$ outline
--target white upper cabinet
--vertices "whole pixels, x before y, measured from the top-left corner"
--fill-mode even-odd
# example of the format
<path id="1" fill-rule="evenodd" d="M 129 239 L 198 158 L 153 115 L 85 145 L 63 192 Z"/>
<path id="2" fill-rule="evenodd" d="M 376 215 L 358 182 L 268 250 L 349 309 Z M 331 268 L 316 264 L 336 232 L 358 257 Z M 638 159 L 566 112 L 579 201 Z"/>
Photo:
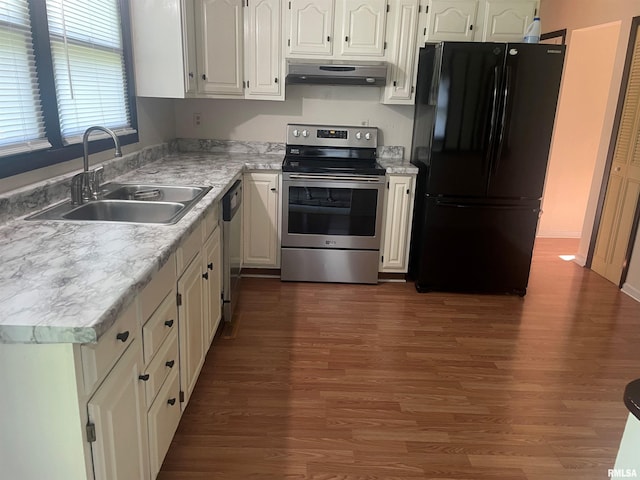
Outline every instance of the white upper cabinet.
<path id="1" fill-rule="evenodd" d="M 196 33 L 196 43 L 198 66 L 198 92 L 210 96 L 243 96 L 243 9 L 241 0 L 197 0 L 195 13 Z"/>
<path id="2" fill-rule="evenodd" d="M 474 37 L 474 27 L 478 6 L 478 0 L 431 0 L 429 3 L 426 36 L 426 40 L 434 42 L 437 41 L 473 41 Z"/>
<path id="3" fill-rule="evenodd" d="M 339 54 L 343 56 L 373 56 L 382 57 L 385 53 L 385 36 L 387 5 L 387 0 L 342 0 L 337 3 L 342 7 L 337 19 L 340 23 L 342 36 L 338 39 L 340 45 Z"/>
<path id="4" fill-rule="evenodd" d="M 521 42 L 525 32 L 537 12 L 538 2 L 534 0 L 522 0 L 518 1 L 512 0 L 485 0 L 483 15 L 477 19 L 482 23 L 475 40 L 479 41 L 496 42 Z"/>
<path id="5" fill-rule="evenodd" d="M 288 37 L 287 41 L 288 55 L 309 56 L 332 56 L 332 43 L 334 15 L 334 0 L 291 0 L 289 4 L 289 10 L 287 15 Z"/>
<path id="6" fill-rule="evenodd" d="M 417 49 L 415 45 L 418 25 L 419 11 L 419 0 L 398 0 L 391 9 L 388 17 L 389 29 L 389 64 L 387 80 L 387 84 L 383 92 L 383 103 L 412 104 L 414 101 L 415 83 L 417 64 Z"/>
<path id="7" fill-rule="evenodd" d="M 247 81 L 245 93 L 245 97 L 253 99 L 284 100 L 283 80 L 284 74 L 282 55 L 282 23 L 281 0 L 252 0 L 247 7 L 245 17 L 245 74 Z"/>
<path id="8" fill-rule="evenodd" d="M 385 37 L 387 10 L 387 0 L 291 0 L 286 11 L 287 26 L 286 53 L 288 57 L 349 58 L 349 59 L 366 57 L 381 58 L 385 56 Z"/>

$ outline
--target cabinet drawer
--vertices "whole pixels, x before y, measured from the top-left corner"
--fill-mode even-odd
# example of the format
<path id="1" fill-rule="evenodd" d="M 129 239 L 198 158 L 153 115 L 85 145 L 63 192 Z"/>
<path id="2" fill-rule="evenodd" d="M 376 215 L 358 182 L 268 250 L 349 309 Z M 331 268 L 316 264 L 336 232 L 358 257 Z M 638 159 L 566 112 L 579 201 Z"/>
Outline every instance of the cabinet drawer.
<path id="1" fill-rule="evenodd" d="M 164 299 L 148 321 L 144 325 L 142 329 L 144 360 L 146 366 L 153 358 L 156 352 L 167 336 L 173 331 L 177 330 L 177 310 L 175 290 L 172 289 Z"/>
<path id="2" fill-rule="evenodd" d="M 203 241 L 207 239 L 215 229 L 218 225 L 219 221 L 219 204 L 215 203 L 209 210 L 206 214 L 204 218 L 203 225 Z"/>
<path id="3" fill-rule="evenodd" d="M 151 478 L 156 478 L 178 425 L 181 415 L 179 396 L 179 380 L 178 371 L 176 368 L 171 374 L 162 388 L 148 413 L 149 450 Z"/>
<path id="4" fill-rule="evenodd" d="M 149 318 L 158 307 L 162 299 L 174 288 L 176 281 L 176 267 L 174 255 L 172 255 L 158 273 L 156 273 L 151 281 L 143 290 L 139 295 L 141 311 L 141 318 L 143 323 Z"/>
<path id="5" fill-rule="evenodd" d="M 184 270 L 199 251 L 202 245 L 202 221 L 198 226 L 182 243 L 178 249 L 176 257 L 177 269 L 178 278 Z"/>
<path id="6" fill-rule="evenodd" d="M 179 370 L 178 345 L 178 339 L 177 330 L 174 329 L 160 349 L 155 357 L 144 373 L 150 376 L 145 382 L 147 406 L 150 406 L 161 388 L 166 378 L 175 370 Z"/>
<path id="7" fill-rule="evenodd" d="M 98 384 L 106 375 L 136 337 L 138 327 L 136 302 L 134 302 L 128 308 L 116 321 L 99 340 L 97 344 L 91 344 L 81 345 L 81 353 L 85 393 L 90 394 Z"/>

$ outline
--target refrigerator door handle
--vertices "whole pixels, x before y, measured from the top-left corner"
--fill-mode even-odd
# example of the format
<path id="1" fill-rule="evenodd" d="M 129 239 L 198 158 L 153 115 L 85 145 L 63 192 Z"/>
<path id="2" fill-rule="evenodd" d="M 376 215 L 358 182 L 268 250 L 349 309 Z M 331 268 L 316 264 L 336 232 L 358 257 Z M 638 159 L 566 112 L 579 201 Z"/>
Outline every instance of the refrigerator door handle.
<path id="1" fill-rule="evenodd" d="M 486 165 L 491 165 L 491 157 L 493 153 L 495 141 L 498 109 L 499 93 L 500 70 L 497 65 L 494 69 L 494 82 L 492 106 L 490 122 L 489 138 L 489 142 L 485 159 Z"/>
<path id="2" fill-rule="evenodd" d="M 537 211 L 540 209 L 532 206 L 514 205 L 505 204 L 501 205 L 490 204 L 480 203 L 465 203 L 442 201 L 436 201 L 436 206 L 442 207 L 457 208 L 478 208 L 496 210 L 514 210 Z"/>
<path id="3" fill-rule="evenodd" d="M 495 173 L 498 169 L 503 150 L 505 133 L 507 122 L 506 118 L 508 109 L 508 104 L 510 95 L 511 73 L 511 67 L 506 65 L 503 101 L 501 116 L 501 122 L 498 146 L 492 173 Z"/>
<path id="4" fill-rule="evenodd" d="M 432 75 L 431 86 L 429 93 L 428 101 L 428 105 L 437 106 L 439 87 L 443 53 L 441 44 L 440 48 L 437 48 L 435 53 L 434 66 Z"/>

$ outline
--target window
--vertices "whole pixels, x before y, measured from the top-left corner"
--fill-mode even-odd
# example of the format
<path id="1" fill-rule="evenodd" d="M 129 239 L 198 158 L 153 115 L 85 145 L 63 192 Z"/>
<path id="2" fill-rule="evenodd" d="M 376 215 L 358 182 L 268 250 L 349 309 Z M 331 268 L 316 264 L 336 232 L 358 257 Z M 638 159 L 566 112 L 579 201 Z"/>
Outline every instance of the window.
<path id="1" fill-rule="evenodd" d="M 138 142 L 137 123 L 133 90 L 128 5 L 126 0 L 0 0 L 0 178 L 31 170 L 82 156 L 81 136 L 88 126 L 99 125 L 109 127 L 117 133 L 122 144 Z M 113 147 L 110 139 L 90 142 L 92 152 Z"/>

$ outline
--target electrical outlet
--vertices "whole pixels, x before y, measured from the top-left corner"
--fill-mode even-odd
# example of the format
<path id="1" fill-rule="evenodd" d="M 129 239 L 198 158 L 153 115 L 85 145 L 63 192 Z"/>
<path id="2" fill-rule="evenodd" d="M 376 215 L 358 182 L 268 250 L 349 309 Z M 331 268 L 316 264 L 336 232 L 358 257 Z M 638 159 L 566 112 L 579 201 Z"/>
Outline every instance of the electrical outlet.
<path id="1" fill-rule="evenodd" d="M 201 113 L 194 113 L 193 116 L 193 126 L 196 127 L 200 126 L 201 124 Z"/>

